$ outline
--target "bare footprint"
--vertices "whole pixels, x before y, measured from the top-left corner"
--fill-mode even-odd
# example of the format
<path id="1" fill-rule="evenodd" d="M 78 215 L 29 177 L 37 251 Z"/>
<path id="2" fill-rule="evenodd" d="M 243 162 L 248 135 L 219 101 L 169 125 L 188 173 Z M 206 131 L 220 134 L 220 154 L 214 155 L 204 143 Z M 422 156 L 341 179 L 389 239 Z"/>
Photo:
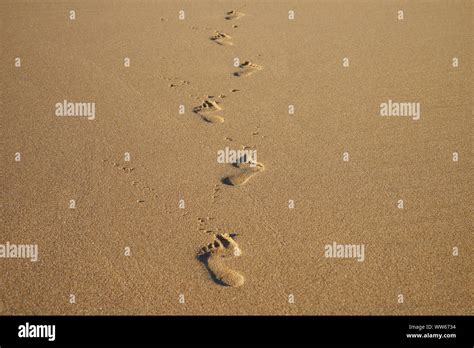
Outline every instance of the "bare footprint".
<path id="1" fill-rule="evenodd" d="M 263 164 L 257 162 L 253 167 L 250 163 L 243 163 L 234 165 L 242 170 L 241 172 L 224 178 L 222 181 L 225 184 L 233 186 L 239 186 L 244 184 L 252 177 L 256 174 L 265 170 L 265 168 Z"/>
<path id="2" fill-rule="evenodd" d="M 221 234 L 217 234 L 214 241 L 208 245 L 202 248 L 198 254 L 198 256 L 206 265 L 214 280 L 220 284 L 232 287 L 238 287 L 244 285 L 244 277 L 236 271 L 232 270 L 225 265 L 224 259 L 228 257 L 237 257 L 241 255 L 241 251 L 238 244 L 234 239 L 235 234 L 230 234 L 225 233 Z"/>
<path id="3" fill-rule="evenodd" d="M 230 41 L 232 37 L 227 34 L 220 32 L 216 31 L 212 37 L 209 39 L 220 45 L 234 46 L 232 45 L 234 44 Z"/>
<path id="4" fill-rule="evenodd" d="M 211 100 L 204 100 L 201 105 L 194 108 L 193 111 L 194 112 L 201 116 L 201 118 L 207 122 L 212 123 L 223 123 L 225 119 L 221 116 L 216 114 L 223 109 L 218 105 L 219 104 L 215 101 Z"/>
<path id="5" fill-rule="evenodd" d="M 263 68 L 259 65 L 250 62 L 250 61 L 246 61 L 239 65 L 240 71 L 235 72 L 234 75 L 235 76 L 241 77 L 244 76 L 249 76 L 258 71 L 262 69 Z"/>
<path id="6" fill-rule="evenodd" d="M 237 20 L 244 16 L 245 14 L 234 10 L 230 10 L 232 11 L 227 12 L 225 18 L 227 20 Z"/>

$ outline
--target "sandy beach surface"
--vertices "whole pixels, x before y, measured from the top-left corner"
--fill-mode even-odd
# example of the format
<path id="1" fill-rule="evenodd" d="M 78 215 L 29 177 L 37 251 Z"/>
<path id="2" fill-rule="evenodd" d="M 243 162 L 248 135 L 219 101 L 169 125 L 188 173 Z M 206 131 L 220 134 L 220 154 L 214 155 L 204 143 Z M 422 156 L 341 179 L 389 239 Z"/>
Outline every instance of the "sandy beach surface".
<path id="1" fill-rule="evenodd" d="M 336 314 L 413 315 L 474 315 L 473 299 L 472 152 L 472 1 L 94 1 L 1 1 L 1 79 L 2 179 L 0 244 L 5 245 L 0 264 L 0 313 L 5 315 L 74 314 L 219 315 L 331 315 Z M 420 103 L 420 117 L 381 117 L 381 104 L 390 101 Z M 218 162 L 218 151 L 256 150 L 258 167 Z M 57 104 L 62 102 L 95 103 L 95 114 L 89 117 L 58 116 Z M 327 247 L 335 245 L 363 246 L 365 254 L 328 258 Z M 12 244 L 38 245 L 37 261 L 11 256 Z"/>

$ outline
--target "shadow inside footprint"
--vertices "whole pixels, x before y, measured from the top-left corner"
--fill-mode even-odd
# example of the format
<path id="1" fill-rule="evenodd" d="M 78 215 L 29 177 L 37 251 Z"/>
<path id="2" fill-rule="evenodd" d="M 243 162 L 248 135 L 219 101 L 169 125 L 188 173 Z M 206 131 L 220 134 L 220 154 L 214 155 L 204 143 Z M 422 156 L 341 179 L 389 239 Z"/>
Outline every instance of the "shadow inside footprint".
<path id="1" fill-rule="evenodd" d="M 233 186 L 232 182 L 231 181 L 229 178 L 230 177 L 225 177 L 221 179 L 221 183 L 225 184 L 226 185 Z"/>

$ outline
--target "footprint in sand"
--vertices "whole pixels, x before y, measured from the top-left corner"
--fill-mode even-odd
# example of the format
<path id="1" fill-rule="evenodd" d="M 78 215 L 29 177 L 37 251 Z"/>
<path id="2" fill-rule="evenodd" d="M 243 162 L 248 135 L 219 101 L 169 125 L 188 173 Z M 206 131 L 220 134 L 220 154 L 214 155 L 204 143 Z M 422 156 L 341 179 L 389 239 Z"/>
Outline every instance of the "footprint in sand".
<path id="1" fill-rule="evenodd" d="M 201 105 L 194 108 L 192 111 L 201 116 L 201 118 L 207 122 L 212 123 L 221 123 L 225 122 L 223 117 L 216 114 L 217 113 L 222 109 L 218 104 L 216 101 L 210 100 L 204 100 Z"/>
<path id="2" fill-rule="evenodd" d="M 246 61 L 239 65 L 240 71 L 235 72 L 234 75 L 235 76 L 241 77 L 245 76 L 249 76 L 258 71 L 262 69 L 263 68 L 259 65 L 250 62 L 250 61 Z"/>
<path id="3" fill-rule="evenodd" d="M 230 234 L 225 233 L 221 234 L 217 234 L 214 241 L 200 250 L 198 256 L 206 265 L 213 279 L 220 284 L 232 287 L 238 287 L 243 285 L 244 281 L 244 277 L 236 271 L 232 270 L 225 265 L 224 260 L 226 258 L 233 257 L 237 257 L 241 255 L 241 251 L 236 241 L 234 240 L 235 234 Z"/>
<path id="4" fill-rule="evenodd" d="M 212 37 L 209 39 L 220 45 L 234 46 L 233 45 L 233 43 L 229 40 L 233 39 L 229 35 L 221 32 L 216 31 Z"/>
<path id="5" fill-rule="evenodd" d="M 263 164 L 257 162 L 253 167 L 250 163 L 246 163 L 234 164 L 237 168 L 241 169 L 241 172 L 224 178 L 222 181 L 224 184 L 234 186 L 239 186 L 244 184 L 252 177 L 256 174 L 265 170 L 265 168 Z"/>
<path id="6" fill-rule="evenodd" d="M 227 12 L 225 18 L 227 20 L 237 20 L 244 16 L 245 14 L 234 10 L 230 10 L 232 11 Z"/>

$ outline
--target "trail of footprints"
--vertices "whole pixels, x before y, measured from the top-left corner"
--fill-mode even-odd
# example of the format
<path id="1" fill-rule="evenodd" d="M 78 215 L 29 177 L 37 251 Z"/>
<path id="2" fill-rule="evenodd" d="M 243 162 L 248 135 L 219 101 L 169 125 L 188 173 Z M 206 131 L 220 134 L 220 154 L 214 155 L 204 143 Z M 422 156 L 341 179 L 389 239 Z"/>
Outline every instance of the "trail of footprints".
<path id="1" fill-rule="evenodd" d="M 244 276 L 226 265 L 228 259 L 237 257 L 241 255 L 241 250 L 235 239 L 236 234 L 223 233 L 219 228 L 211 227 L 208 225 L 215 225 L 213 218 L 208 217 L 204 218 L 198 218 L 198 230 L 214 235 L 211 243 L 200 249 L 196 256 L 204 263 L 214 281 L 219 284 L 232 287 L 238 287 L 243 285 L 245 280 Z M 220 184 L 216 184 L 211 197 L 213 205 L 219 196 L 222 184 L 234 187 L 238 187 L 244 185 L 253 177 L 257 174 L 265 170 L 264 164 L 258 163 L 252 165 L 248 163 L 233 164 L 239 171 L 222 179 Z M 222 100 L 227 96 L 221 94 L 217 99 L 211 96 L 204 97 L 199 105 L 196 106 L 191 110 L 204 121 L 211 124 L 220 124 L 224 123 Z M 246 60 L 238 66 L 238 70 L 232 74 L 236 77 L 248 77 L 261 70 L 262 66 Z M 220 46 L 233 46 L 232 36 L 219 30 L 214 30 L 213 35 L 209 39 Z M 225 14 L 225 19 L 231 21 L 237 21 L 243 17 L 244 13 L 235 10 L 231 10 Z M 169 81 L 173 82 L 170 87 L 178 87 L 190 83 L 187 81 Z M 240 91 L 232 88 L 229 92 L 234 93 Z M 235 24 L 231 27 L 238 28 Z M 193 26 L 192 29 L 200 29 Z"/>
<path id="2" fill-rule="evenodd" d="M 238 287 L 243 285 L 245 281 L 244 275 L 226 266 L 227 259 L 238 257 L 242 254 L 239 244 L 235 240 L 236 234 L 223 233 L 220 228 L 214 226 L 214 217 L 198 218 L 198 230 L 213 235 L 213 242 L 201 248 L 197 254 L 198 259 L 204 263 L 214 281 L 219 284 L 231 287 Z M 211 202 L 214 204 L 220 193 L 222 184 L 236 187 L 244 185 L 255 175 L 265 170 L 264 164 L 258 163 L 252 165 L 248 163 L 233 164 L 239 171 L 222 179 L 220 184 L 215 184 Z M 209 95 L 202 100 L 201 104 L 193 108 L 193 112 L 201 117 L 203 121 L 213 124 L 220 124 L 224 122 L 222 114 L 222 100 L 227 96 L 220 94 L 218 102 L 214 97 Z M 262 67 L 249 61 L 244 61 L 233 75 L 237 77 L 247 77 L 262 69 Z M 232 37 L 225 33 L 216 30 L 210 39 L 221 46 L 233 46 Z M 142 180 L 134 180 L 131 184 L 143 193 L 150 194 L 154 199 L 159 198 L 156 190 L 148 185 Z M 170 88 L 178 88 L 190 84 L 188 80 L 158 76 L 158 78 L 168 81 Z M 125 166 L 104 158 L 103 163 L 110 164 L 125 174 L 133 176 L 134 167 Z M 233 10 L 226 13 L 225 20 L 237 20 L 243 17 L 243 13 Z M 231 93 L 239 92 L 237 89 L 230 89 Z M 145 200 L 138 200 L 142 204 Z M 230 137 L 225 139 L 232 140 Z"/>

